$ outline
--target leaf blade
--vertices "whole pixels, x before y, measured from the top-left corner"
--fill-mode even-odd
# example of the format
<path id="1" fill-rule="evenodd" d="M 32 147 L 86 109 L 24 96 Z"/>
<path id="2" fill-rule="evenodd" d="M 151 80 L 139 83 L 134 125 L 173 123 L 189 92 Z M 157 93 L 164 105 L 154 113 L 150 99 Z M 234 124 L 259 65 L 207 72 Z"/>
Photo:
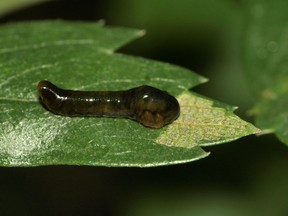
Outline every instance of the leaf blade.
<path id="1" fill-rule="evenodd" d="M 256 121 L 256 125 L 266 131 L 271 131 L 275 132 L 277 137 L 284 143 L 288 144 L 288 124 L 284 117 L 288 115 L 286 107 L 286 102 L 288 99 L 288 76 L 287 71 L 288 63 L 288 16 L 285 11 L 288 6 L 288 2 L 279 0 L 274 1 L 258 0 L 248 1 L 247 0 L 246 7 L 249 12 L 249 22 L 247 26 L 247 31 L 245 43 L 245 54 L 246 74 L 252 90 L 258 99 L 253 112 L 257 116 Z"/>
<path id="2" fill-rule="evenodd" d="M 144 127 L 138 123 L 127 119 L 95 118 L 87 118 L 83 117 L 75 118 L 58 116 L 45 110 L 39 102 L 36 87 L 39 80 L 46 79 L 63 88 L 85 90 L 125 90 L 139 85 L 148 84 L 167 91 L 179 99 L 182 93 L 193 86 L 203 83 L 206 79 L 186 69 L 169 64 L 121 54 L 114 53 L 114 50 L 140 35 L 138 30 L 122 28 L 105 28 L 102 23 L 87 23 L 53 22 L 52 21 L 14 24 L 1 27 L 0 62 L 0 162 L 1 166 L 34 166 L 59 164 L 105 166 L 132 166 L 147 167 L 182 163 L 197 160 L 209 155 L 199 146 L 204 143 L 198 143 L 192 146 L 175 146 L 159 145 L 157 138 L 167 130 L 170 126 L 157 130 Z M 244 135 L 255 133 L 256 129 L 249 131 Z M 235 134 L 235 140 L 244 134 Z M 232 110 L 227 105 L 223 110 Z M 42 31 L 41 37 L 34 38 Z M 185 132 L 180 135 L 186 136 Z"/>

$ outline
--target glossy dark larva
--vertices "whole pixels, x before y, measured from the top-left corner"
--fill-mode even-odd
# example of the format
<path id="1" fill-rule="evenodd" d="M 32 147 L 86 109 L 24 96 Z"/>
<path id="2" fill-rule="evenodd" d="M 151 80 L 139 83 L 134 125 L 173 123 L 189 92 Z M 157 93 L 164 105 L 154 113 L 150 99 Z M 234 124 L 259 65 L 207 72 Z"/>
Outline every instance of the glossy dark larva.
<path id="1" fill-rule="evenodd" d="M 124 91 L 83 91 L 65 90 L 57 87 L 48 81 L 43 80 L 38 83 L 38 90 L 40 98 L 43 103 L 48 109 L 54 113 L 67 116 L 85 116 L 108 117 L 112 117 L 127 118 L 135 120 L 148 127 L 155 128 L 160 128 L 174 121 L 179 116 L 180 110 L 179 104 L 177 100 L 166 92 L 150 86 L 145 85 Z"/>

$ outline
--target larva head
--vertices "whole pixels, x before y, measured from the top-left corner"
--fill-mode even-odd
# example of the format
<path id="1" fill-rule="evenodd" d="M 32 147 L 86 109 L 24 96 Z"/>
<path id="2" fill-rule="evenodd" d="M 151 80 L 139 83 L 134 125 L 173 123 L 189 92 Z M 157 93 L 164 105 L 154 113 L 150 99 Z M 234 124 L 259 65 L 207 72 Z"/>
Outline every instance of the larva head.
<path id="1" fill-rule="evenodd" d="M 50 110 L 54 112 L 57 108 L 59 105 L 57 98 L 59 98 L 58 92 L 59 88 L 54 85 L 50 82 L 45 80 L 41 80 L 38 84 L 38 87 L 37 87 L 40 98 L 43 104 Z"/>
<path id="2" fill-rule="evenodd" d="M 179 116 L 180 110 L 179 104 L 175 97 L 172 96 L 165 92 L 150 86 L 145 85 L 131 90 L 134 91 L 133 105 L 131 108 L 134 110 L 135 117 L 137 121 L 141 122 L 143 125 L 154 128 L 160 128 L 167 124 L 171 123 Z"/>

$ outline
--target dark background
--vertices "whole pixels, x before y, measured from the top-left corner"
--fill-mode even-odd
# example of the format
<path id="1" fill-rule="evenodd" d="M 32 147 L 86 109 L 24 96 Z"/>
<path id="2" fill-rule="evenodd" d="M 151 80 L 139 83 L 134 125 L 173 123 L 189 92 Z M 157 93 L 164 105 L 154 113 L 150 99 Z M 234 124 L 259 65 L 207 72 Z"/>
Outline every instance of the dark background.
<path id="1" fill-rule="evenodd" d="M 272 135 L 259 136 L 249 136 L 227 144 L 204 148 L 212 154 L 204 159 L 186 164 L 153 168 L 123 168 L 56 166 L 29 168 L 0 168 L 0 215 L 132 215 L 223 215 L 288 215 L 288 201 L 287 148 Z M 200 94 L 240 107 L 236 113 L 246 120 L 253 122 L 253 117 L 247 115 L 247 111 L 252 107 L 253 97 L 246 85 L 242 73 L 244 69 L 241 59 L 243 37 L 245 33 L 245 6 L 240 1 L 226 0 L 211 1 L 181 0 L 177 3 L 171 0 L 163 1 L 140 0 L 98 1 L 63 0 L 40 3 L 13 11 L 0 18 L 0 24 L 17 21 L 54 19 L 90 21 L 105 20 L 108 25 L 125 26 L 147 30 L 147 35 L 122 48 L 119 52 L 136 55 L 180 65 L 190 69 L 210 79 L 209 82 L 193 89 Z"/>

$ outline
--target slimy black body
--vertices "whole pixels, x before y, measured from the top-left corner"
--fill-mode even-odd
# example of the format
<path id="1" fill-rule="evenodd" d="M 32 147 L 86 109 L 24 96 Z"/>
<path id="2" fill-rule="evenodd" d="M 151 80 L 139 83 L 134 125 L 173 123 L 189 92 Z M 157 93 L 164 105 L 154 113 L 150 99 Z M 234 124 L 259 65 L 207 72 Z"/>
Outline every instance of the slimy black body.
<path id="1" fill-rule="evenodd" d="M 48 109 L 54 113 L 66 116 L 87 116 L 106 117 L 129 118 L 137 121 L 148 127 L 155 128 L 160 128 L 174 121 L 179 116 L 180 110 L 179 104 L 177 100 L 166 92 L 150 86 L 146 85 L 124 91 L 82 91 L 66 90 L 59 88 L 48 81 L 43 80 L 38 83 L 38 90 L 40 98 L 43 103 Z"/>

